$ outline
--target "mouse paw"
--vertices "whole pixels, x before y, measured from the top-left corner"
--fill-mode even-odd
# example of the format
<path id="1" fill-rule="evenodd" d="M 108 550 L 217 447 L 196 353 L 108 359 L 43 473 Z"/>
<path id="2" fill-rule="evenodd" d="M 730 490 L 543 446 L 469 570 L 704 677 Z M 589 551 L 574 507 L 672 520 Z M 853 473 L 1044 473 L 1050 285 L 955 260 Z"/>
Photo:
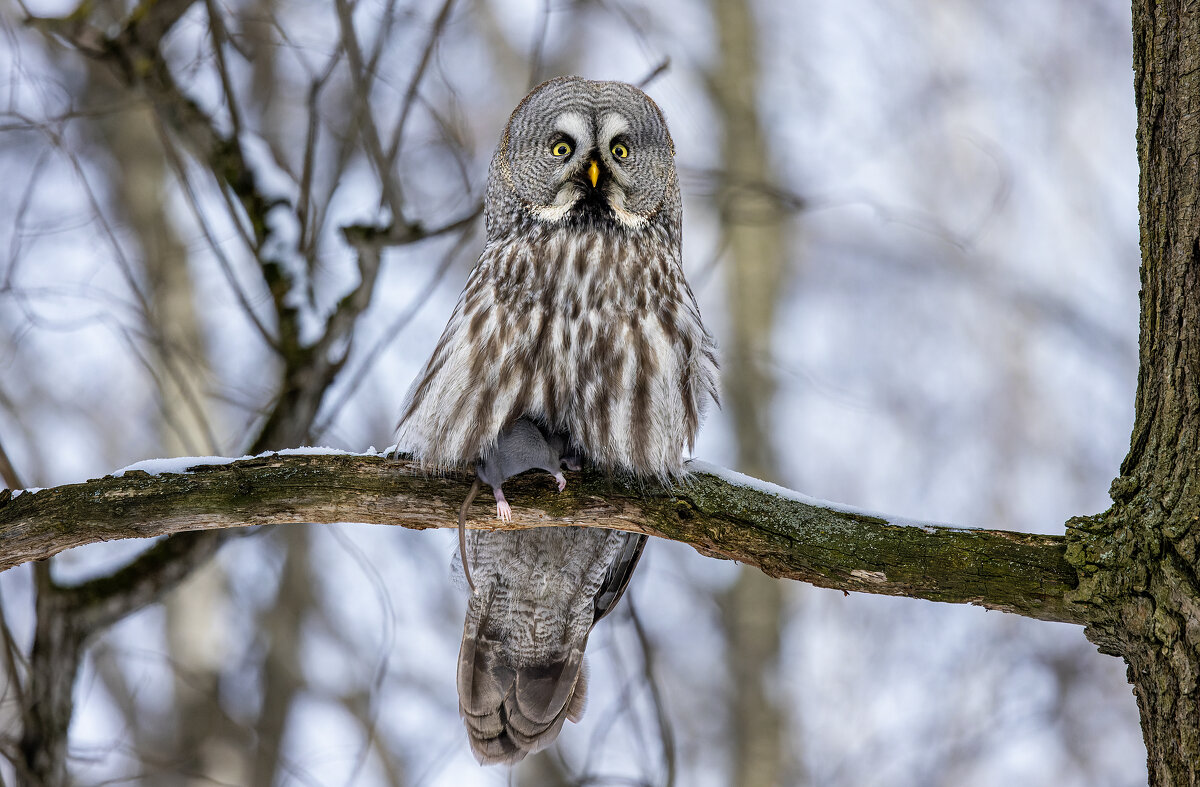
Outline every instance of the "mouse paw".
<path id="1" fill-rule="evenodd" d="M 563 473 L 559 472 L 560 473 L 556 473 L 554 477 L 557 483 L 558 491 L 561 492 L 566 488 L 567 482 Z"/>
<path id="2" fill-rule="evenodd" d="M 497 518 L 506 522 L 511 521 L 512 515 L 512 510 L 510 505 L 506 500 L 497 501 Z"/>

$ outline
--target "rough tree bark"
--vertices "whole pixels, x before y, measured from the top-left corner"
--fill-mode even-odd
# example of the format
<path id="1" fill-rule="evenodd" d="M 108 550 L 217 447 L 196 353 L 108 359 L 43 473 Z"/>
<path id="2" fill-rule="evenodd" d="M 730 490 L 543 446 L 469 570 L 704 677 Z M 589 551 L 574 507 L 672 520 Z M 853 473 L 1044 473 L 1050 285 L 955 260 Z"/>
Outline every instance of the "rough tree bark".
<path id="1" fill-rule="evenodd" d="M 1135 88 L 1140 186 L 1142 281 L 1139 377 L 1131 449 L 1112 488 L 1113 507 L 1098 516 L 1077 518 L 1068 523 L 1069 559 L 1082 578 L 1073 598 L 1088 611 L 1087 635 L 1103 652 L 1124 656 L 1140 710 L 1151 784 L 1160 787 L 1200 785 L 1200 574 L 1197 569 L 1200 540 L 1200 112 L 1200 13 L 1180 2 L 1133 2 Z"/>
<path id="2" fill-rule="evenodd" d="M 822 587 L 979 605 L 1045 620 L 1085 623 L 1066 596 L 1076 587 L 1074 572 L 1064 559 L 1065 537 L 956 527 L 896 519 L 817 500 L 697 462 L 687 482 L 670 489 L 654 489 L 587 470 L 574 476 L 563 494 L 537 474 L 513 478 L 511 498 L 520 501 L 511 523 L 500 523 L 483 497 L 476 501 L 469 527 L 500 528 L 582 525 L 642 532 L 691 544 L 701 553 L 755 565 L 771 576 L 802 580 Z M 469 487 L 468 478 L 429 476 L 408 460 L 390 461 L 375 455 L 269 454 L 225 464 L 196 466 L 186 473 L 152 475 L 138 471 L 13 496 L 0 489 L 0 570 L 86 543 L 119 538 L 146 538 L 180 532 L 269 524 L 356 522 L 399 525 L 419 529 L 456 526 L 457 511 Z M 116 575 L 104 584 L 118 587 L 129 578 Z"/>

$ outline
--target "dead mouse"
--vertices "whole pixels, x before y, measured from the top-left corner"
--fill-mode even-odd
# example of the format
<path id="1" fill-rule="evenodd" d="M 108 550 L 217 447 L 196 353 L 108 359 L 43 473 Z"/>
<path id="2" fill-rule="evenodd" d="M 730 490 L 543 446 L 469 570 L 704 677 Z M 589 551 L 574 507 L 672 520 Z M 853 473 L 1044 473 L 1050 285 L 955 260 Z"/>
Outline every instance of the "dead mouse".
<path id="1" fill-rule="evenodd" d="M 577 453 L 570 449 L 567 437 L 561 433 L 548 435 L 532 420 L 521 417 L 508 429 L 500 434 L 494 447 L 475 464 L 476 477 L 461 508 L 458 522 L 460 555 L 464 574 L 469 586 L 474 593 L 466 552 L 465 533 L 466 513 L 484 483 L 491 486 L 497 507 L 497 517 L 503 521 L 511 521 L 511 508 L 502 491 L 502 483 L 511 477 L 532 469 L 543 469 L 553 475 L 561 493 L 567 484 L 562 469 L 577 471 L 581 469 L 581 460 Z"/>

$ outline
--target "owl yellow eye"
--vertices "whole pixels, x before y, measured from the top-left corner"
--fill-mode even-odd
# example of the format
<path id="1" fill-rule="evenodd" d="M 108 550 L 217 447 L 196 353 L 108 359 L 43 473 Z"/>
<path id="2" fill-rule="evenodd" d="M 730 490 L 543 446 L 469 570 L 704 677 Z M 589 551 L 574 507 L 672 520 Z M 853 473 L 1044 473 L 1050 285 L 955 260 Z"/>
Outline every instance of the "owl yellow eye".
<path id="1" fill-rule="evenodd" d="M 611 150 L 613 156 L 620 159 L 625 159 L 630 154 L 627 148 L 624 144 L 616 143 Z"/>
<path id="2" fill-rule="evenodd" d="M 552 155 L 556 157 L 564 157 L 570 154 L 572 149 L 568 143 L 561 141 L 554 144 L 551 149 Z"/>

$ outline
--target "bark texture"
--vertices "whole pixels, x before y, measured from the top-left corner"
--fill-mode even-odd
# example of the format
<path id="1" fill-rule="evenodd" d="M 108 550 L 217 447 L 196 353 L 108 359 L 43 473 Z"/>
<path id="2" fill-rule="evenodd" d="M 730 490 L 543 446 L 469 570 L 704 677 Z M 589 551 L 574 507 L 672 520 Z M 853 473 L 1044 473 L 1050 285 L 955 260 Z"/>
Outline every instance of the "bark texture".
<path id="1" fill-rule="evenodd" d="M 1130 451 L 1112 488 L 1113 507 L 1102 515 L 1070 521 L 1070 561 L 1080 569 L 1081 583 L 1074 599 L 1089 605 L 1087 635 L 1102 651 L 1124 656 L 1140 709 L 1152 786 L 1200 785 L 1200 575 L 1197 570 L 1200 535 L 1200 12 L 1184 3 L 1136 1 L 1133 5 L 1135 92 L 1138 113 L 1137 146 L 1140 167 L 1141 283 L 1140 362 L 1135 422 Z"/>
<path id="2" fill-rule="evenodd" d="M 561 495 L 548 477 L 527 474 L 510 480 L 515 519 L 509 524 L 497 521 L 493 505 L 479 496 L 467 526 L 493 529 L 574 525 L 606 527 L 650 534 L 691 544 L 703 554 L 748 563 L 775 577 L 802 580 L 822 587 L 978 605 L 1047 620 L 1081 623 L 1085 620 L 1066 596 L 1075 588 L 1075 571 L 1066 563 L 1064 537 L 900 521 L 811 499 L 777 488 L 768 491 L 748 478 L 727 479 L 699 469 L 674 489 L 650 489 L 590 471 L 574 475 Z M 408 460 L 390 461 L 378 456 L 270 454 L 227 464 L 197 466 L 187 473 L 152 475 L 138 471 L 14 496 L 0 489 L 0 570 L 84 544 L 120 538 L 146 538 L 180 532 L 267 524 L 356 522 L 399 525 L 412 528 L 453 527 L 470 482 L 466 477 L 427 476 Z M 102 581 L 115 587 L 138 588 L 138 577 L 120 572 Z M 149 550 L 164 550 L 177 540 L 169 539 Z M 106 588 L 89 585 L 89 593 L 103 595 Z"/>

